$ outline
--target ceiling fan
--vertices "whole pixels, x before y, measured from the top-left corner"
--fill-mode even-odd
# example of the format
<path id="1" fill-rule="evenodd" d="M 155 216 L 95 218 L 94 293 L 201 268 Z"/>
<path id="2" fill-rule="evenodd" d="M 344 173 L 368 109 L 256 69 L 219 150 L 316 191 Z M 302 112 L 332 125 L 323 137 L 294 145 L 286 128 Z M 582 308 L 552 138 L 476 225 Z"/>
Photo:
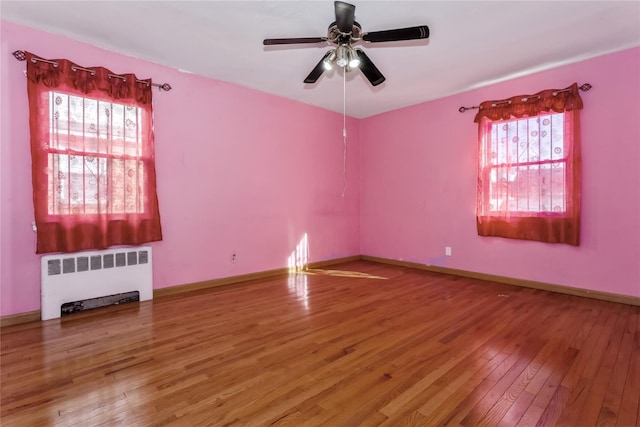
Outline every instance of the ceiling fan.
<path id="1" fill-rule="evenodd" d="M 353 44 L 361 40 L 370 43 L 423 39 L 429 37 L 429 28 L 425 25 L 389 30 L 370 32 L 363 32 L 361 26 L 355 19 L 355 6 L 341 1 L 334 1 L 335 21 L 329 25 L 327 37 L 283 38 L 265 39 L 262 44 L 267 45 L 306 44 L 317 43 L 328 43 L 336 47 L 328 51 L 305 79 L 304 83 L 315 83 L 325 70 L 330 70 L 334 64 L 343 67 L 347 72 L 355 68 L 359 68 L 373 87 L 385 82 L 385 78 L 362 49 L 354 49 Z"/>

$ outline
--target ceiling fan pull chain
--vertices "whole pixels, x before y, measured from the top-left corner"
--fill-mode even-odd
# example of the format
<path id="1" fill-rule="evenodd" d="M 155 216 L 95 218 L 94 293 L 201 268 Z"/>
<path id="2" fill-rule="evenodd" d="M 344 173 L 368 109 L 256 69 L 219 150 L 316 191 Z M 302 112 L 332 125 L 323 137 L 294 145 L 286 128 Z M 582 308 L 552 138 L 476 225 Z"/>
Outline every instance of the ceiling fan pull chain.
<path id="1" fill-rule="evenodd" d="M 346 169 L 347 142 L 346 117 L 346 70 L 343 70 L 343 188 L 342 197 L 344 198 L 346 191 L 347 184 Z"/>

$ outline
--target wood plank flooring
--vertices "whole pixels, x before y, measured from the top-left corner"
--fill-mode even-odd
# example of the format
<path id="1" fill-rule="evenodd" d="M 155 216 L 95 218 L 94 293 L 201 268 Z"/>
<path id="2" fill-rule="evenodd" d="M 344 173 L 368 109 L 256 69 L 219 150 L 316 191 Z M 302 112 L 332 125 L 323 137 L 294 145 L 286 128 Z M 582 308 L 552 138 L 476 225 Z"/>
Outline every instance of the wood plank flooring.
<path id="1" fill-rule="evenodd" d="M 155 426 L 164 425 L 187 426 L 265 425 L 316 426 L 545 426 L 640 425 L 640 307 L 631 306 L 362 261 L 356 261 L 320 270 L 160 298 L 151 302 L 135 303 L 84 312 L 54 320 L 6 327 L 1 332 L 1 426 Z"/>

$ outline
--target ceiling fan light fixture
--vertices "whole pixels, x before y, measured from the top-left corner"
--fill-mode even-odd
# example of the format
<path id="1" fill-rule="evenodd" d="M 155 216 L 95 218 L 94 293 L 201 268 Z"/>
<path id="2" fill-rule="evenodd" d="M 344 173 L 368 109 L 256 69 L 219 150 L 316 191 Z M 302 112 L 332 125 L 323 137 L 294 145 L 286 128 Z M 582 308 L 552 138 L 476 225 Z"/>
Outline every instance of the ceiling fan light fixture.
<path id="1" fill-rule="evenodd" d="M 351 47 L 348 51 L 348 66 L 351 68 L 357 68 L 360 64 L 360 60 L 355 49 Z"/>
<path id="2" fill-rule="evenodd" d="M 336 52 L 336 64 L 341 67 L 344 67 L 348 65 L 349 61 L 348 53 L 349 49 L 345 45 L 341 45 L 337 47 Z"/>
<path id="3" fill-rule="evenodd" d="M 336 59 L 336 50 L 334 49 L 332 50 L 331 50 L 329 54 L 323 61 L 323 65 L 326 71 L 331 70 Z"/>

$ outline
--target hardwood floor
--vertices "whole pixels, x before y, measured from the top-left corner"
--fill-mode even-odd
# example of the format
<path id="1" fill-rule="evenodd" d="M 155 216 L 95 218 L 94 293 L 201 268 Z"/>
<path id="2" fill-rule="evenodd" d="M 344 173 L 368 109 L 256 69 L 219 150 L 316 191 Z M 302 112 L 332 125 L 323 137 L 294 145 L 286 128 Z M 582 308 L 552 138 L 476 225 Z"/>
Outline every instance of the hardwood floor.
<path id="1" fill-rule="evenodd" d="M 150 302 L 128 304 L 75 314 L 61 319 L 6 327 L 1 333 L 1 426 L 225 425 L 406 426 L 464 425 L 469 426 L 542 426 L 639 425 L 640 392 L 640 307 L 620 304 L 361 261 L 320 270 L 160 298 Z"/>

